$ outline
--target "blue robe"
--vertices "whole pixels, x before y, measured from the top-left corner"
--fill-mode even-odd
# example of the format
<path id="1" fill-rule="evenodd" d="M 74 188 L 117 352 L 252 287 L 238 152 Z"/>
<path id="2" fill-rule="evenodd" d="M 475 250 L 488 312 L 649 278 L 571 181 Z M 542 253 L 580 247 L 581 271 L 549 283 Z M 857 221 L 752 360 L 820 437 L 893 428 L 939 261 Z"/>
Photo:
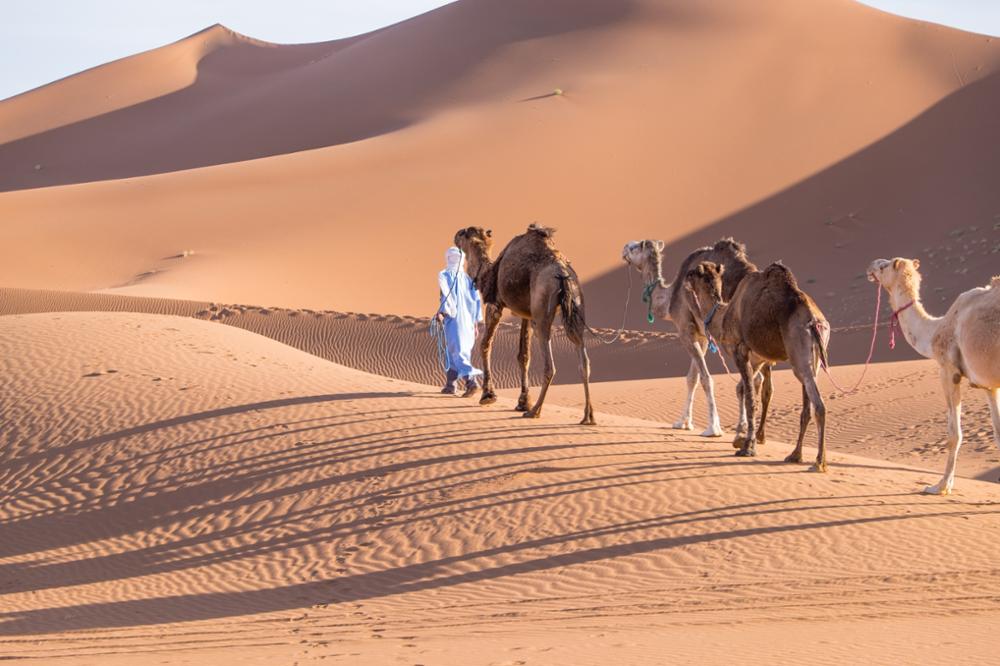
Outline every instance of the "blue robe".
<path id="1" fill-rule="evenodd" d="M 456 371 L 458 378 L 469 378 L 482 375 L 482 371 L 472 365 L 471 359 L 476 337 L 475 324 L 483 319 L 483 310 L 480 295 L 473 285 L 471 278 L 460 267 L 454 270 L 444 270 L 439 273 L 438 278 L 441 300 L 439 311 L 445 315 L 444 330 L 446 343 L 448 370 Z"/>

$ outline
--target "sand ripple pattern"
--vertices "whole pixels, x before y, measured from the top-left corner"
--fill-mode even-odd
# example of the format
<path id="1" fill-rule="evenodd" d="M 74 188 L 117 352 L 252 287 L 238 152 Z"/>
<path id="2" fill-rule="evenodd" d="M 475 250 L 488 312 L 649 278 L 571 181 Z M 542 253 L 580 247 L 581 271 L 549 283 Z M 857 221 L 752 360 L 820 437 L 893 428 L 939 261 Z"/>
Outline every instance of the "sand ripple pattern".
<path id="1" fill-rule="evenodd" d="M 553 406 L 540 421 L 524 421 L 505 399 L 488 409 L 433 389 L 337 366 L 245 331 L 183 317 L 69 312 L 0 317 L 0 526 L 0 653 L 17 657 L 131 658 L 206 655 L 237 648 L 299 658 L 362 654 L 376 637 L 397 649 L 476 635 L 520 636 L 551 626 L 591 634 L 652 623 L 666 631 L 757 623 L 959 617 L 1000 612 L 1000 495 L 992 485 L 968 480 L 957 497 L 933 498 L 913 495 L 932 473 L 839 454 L 828 476 L 780 463 L 774 446 L 754 462 L 733 458 L 726 442 L 702 440 L 653 422 L 601 414 L 599 427 L 577 427 L 578 412 Z"/>

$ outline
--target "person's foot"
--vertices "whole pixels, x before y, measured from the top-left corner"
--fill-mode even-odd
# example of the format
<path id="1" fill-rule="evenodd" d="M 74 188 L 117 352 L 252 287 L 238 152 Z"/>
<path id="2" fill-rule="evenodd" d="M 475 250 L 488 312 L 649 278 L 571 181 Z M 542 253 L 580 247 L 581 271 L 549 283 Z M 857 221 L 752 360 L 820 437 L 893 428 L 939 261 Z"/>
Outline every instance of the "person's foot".
<path id="1" fill-rule="evenodd" d="M 455 385 L 458 378 L 456 370 L 448 370 L 446 374 L 446 383 L 440 392 L 444 394 L 454 395 L 456 392 L 456 387 Z"/>
<path id="2" fill-rule="evenodd" d="M 470 397 L 476 394 L 480 388 L 478 382 L 475 378 L 470 377 L 466 379 L 465 389 L 461 397 Z"/>

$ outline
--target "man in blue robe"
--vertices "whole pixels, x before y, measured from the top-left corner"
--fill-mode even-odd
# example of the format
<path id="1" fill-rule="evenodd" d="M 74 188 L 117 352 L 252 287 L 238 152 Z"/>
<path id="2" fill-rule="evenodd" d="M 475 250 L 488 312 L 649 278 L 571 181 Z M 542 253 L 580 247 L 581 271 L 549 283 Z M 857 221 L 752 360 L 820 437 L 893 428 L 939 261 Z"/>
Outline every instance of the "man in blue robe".
<path id="1" fill-rule="evenodd" d="M 464 398 L 473 395 L 479 388 L 478 378 L 483 373 L 471 363 L 473 347 L 477 337 L 479 324 L 483 319 L 483 308 L 480 296 L 471 279 L 465 271 L 463 253 L 458 247 L 450 247 L 446 252 L 446 268 L 439 273 L 438 280 L 441 301 L 437 316 L 443 325 L 447 354 L 447 366 L 446 384 L 441 392 L 453 395 L 456 391 L 455 381 L 462 379 L 465 383 Z"/>

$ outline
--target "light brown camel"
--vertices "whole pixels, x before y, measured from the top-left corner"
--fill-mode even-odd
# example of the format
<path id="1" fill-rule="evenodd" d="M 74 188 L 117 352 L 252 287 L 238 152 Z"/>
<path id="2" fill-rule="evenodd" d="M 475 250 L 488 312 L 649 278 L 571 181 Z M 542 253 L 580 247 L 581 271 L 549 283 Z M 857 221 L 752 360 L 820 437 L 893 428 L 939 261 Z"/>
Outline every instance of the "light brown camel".
<path id="1" fill-rule="evenodd" d="M 673 428 L 689 430 L 693 429 L 692 417 L 694 397 L 699 381 L 703 386 L 708 404 L 709 424 L 702 436 L 719 438 L 723 434 L 714 395 L 714 385 L 705 360 L 708 342 L 703 333 L 704 326 L 699 318 L 693 315 L 680 297 L 678 291 L 665 282 L 662 272 L 662 251 L 665 244 L 660 240 L 629 241 L 623 248 L 623 259 L 642 274 L 644 281 L 643 299 L 648 305 L 647 311 L 651 321 L 653 317 L 674 322 L 681 343 L 692 359 L 687 376 L 687 399 L 680 419 L 673 424 Z M 710 261 L 725 266 L 723 282 L 723 296 L 730 299 L 736 287 L 746 272 L 757 269 L 747 257 L 745 246 L 728 237 L 710 246 L 700 248 L 692 252 L 681 264 L 674 285 L 679 285 L 688 271 L 702 261 Z M 738 434 L 746 424 L 741 402 L 740 420 L 737 430 Z M 759 380 L 755 385 L 755 391 L 761 387 Z"/>
<path id="2" fill-rule="evenodd" d="M 829 324 L 812 299 L 799 288 L 792 272 L 780 263 L 773 263 L 762 271 L 750 271 L 743 277 L 730 300 L 726 302 L 723 295 L 724 267 L 711 262 L 702 262 L 685 275 L 684 288 L 691 290 L 695 302 L 713 310 L 705 313 L 707 330 L 724 348 L 731 350 L 734 363 L 746 387 L 754 374 L 755 364 L 788 361 L 803 387 L 799 434 L 795 449 L 785 460 L 789 462 L 801 462 L 804 436 L 810 419 L 810 404 L 815 415 L 818 431 L 818 453 L 814 470 L 826 472 L 825 429 L 825 406 L 816 382 L 816 373 L 820 362 L 827 364 L 826 352 L 830 330 Z M 746 406 L 748 428 L 743 447 L 735 454 L 739 456 L 755 456 L 755 392 L 744 390 L 743 395 Z"/>
<path id="3" fill-rule="evenodd" d="M 583 338 L 585 329 L 583 294 L 576 273 L 567 260 L 556 248 L 552 239 L 554 230 L 532 224 L 524 234 L 514 237 L 495 260 L 491 259 L 492 231 L 478 227 L 470 227 L 457 231 L 454 242 L 467 256 L 466 269 L 479 291 L 486 306 L 485 329 L 481 343 L 484 368 L 483 389 L 480 404 L 489 404 L 497 401 L 492 383 L 491 354 L 495 331 L 506 308 L 522 319 L 518 358 L 521 368 L 521 391 L 516 409 L 525 412 L 524 417 L 540 417 L 545 397 L 555 373 L 551 341 L 551 330 L 557 310 L 561 310 L 566 336 L 578 348 L 585 399 L 584 415 L 581 424 L 593 425 L 595 421 L 589 390 L 590 362 Z M 528 369 L 529 365 L 532 331 L 538 335 L 545 362 L 544 377 L 537 400 L 530 408 Z"/>
<path id="4" fill-rule="evenodd" d="M 987 393 L 992 419 L 995 442 L 1000 446 L 1000 276 L 992 278 L 990 285 L 969 290 L 959 295 L 942 318 L 931 316 L 920 302 L 920 284 L 919 261 L 902 258 L 876 259 L 868 269 L 868 280 L 879 282 L 888 293 L 893 312 L 893 322 L 897 322 L 908 343 L 922 356 L 934 359 L 940 365 L 940 377 L 947 405 L 947 429 L 949 454 L 944 475 L 938 483 L 924 489 L 928 494 L 948 494 L 953 490 L 957 459 L 962 440 L 961 421 L 961 379 L 967 378 L 971 387 L 984 389 Z"/>

